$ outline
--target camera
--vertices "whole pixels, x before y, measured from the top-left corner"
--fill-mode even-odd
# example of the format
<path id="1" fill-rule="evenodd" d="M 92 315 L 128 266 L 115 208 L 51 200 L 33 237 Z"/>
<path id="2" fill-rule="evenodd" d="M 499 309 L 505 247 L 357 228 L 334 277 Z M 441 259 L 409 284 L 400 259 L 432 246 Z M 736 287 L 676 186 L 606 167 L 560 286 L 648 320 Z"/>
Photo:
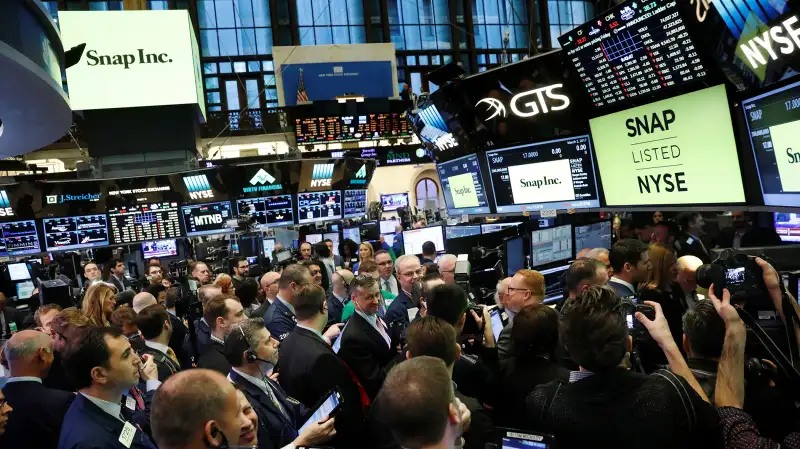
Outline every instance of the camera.
<path id="1" fill-rule="evenodd" d="M 722 298 L 724 288 L 728 289 L 731 295 L 732 302 L 742 305 L 752 310 L 770 310 L 774 308 L 770 302 L 768 293 L 763 280 L 763 273 L 761 268 L 755 261 L 755 257 L 733 251 L 725 251 L 714 262 L 699 267 L 697 271 L 697 284 L 708 289 L 712 283 L 714 287 L 714 293 L 718 298 Z"/>
<path id="2" fill-rule="evenodd" d="M 634 338 L 646 336 L 647 332 L 643 325 L 635 318 L 635 313 L 639 312 L 645 315 L 648 319 L 653 320 L 655 319 L 655 310 L 652 306 L 645 304 L 639 304 L 638 298 L 634 296 L 627 296 L 622 298 L 621 308 L 631 334 Z"/>

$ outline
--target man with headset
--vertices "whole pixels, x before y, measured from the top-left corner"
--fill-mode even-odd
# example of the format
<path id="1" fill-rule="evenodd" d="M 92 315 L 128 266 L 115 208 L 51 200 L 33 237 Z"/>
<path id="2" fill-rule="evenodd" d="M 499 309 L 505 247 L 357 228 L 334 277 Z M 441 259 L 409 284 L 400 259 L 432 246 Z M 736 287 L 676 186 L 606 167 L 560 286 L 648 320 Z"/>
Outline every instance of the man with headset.
<path id="1" fill-rule="evenodd" d="M 278 384 L 268 376 L 278 359 L 278 342 L 265 327 L 262 318 L 251 318 L 234 325 L 231 329 L 225 341 L 225 353 L 232 368 L 228 376 L 244 393 L 259 418 L 258 439 L 260 449 L 275 449 L 288 447 L 317 445 L 330 440 L 335 434 L 333 418 L 314 423 L 298 436 L 297 429 L 303 424 L 302 417 L 306 415 L 307 409 L 296 400 L 288 396 Z"/>

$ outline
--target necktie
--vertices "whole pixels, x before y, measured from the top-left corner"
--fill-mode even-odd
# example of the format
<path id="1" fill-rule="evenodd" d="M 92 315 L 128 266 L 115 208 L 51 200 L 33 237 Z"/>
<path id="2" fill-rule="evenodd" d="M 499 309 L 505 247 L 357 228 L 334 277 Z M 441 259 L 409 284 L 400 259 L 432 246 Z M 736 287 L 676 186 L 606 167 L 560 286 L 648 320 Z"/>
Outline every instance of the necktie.
<path id="1" fill-rule="evenodd" d="M 168 357 L 178 365 L 180 365 L 180 364 L 174 351 L 171 347 L 167 347 L 167 353 Z"/>
<path id="2" fill-rule="evenodd" d="M 377 320 L 376 318 L 377 325 L 379 332 L 386 341 L 388 346 L 391 344 L 391 340 L 388 334 L 388 332 L 382 319 L 378 318 Z"/>
<path id="3" fill-rule="evenodd" d="M 390 284 L 389 284 L 388 280 L 384 280 L 384 290 L 388 292 L 391 292 Z"/>
<path id="4" fill-rule="evenodd" d="M 264 380 L 265 385 L 265 389 L 270 399 L 276 407 L 284 416 L 288 418 L 288 416 L 278 400 L 274 392 L 273 391 L 271 386 L 267 380 Z"/>
<path id="5" fill-rule="evenodd" d="M 143 399 L 140 393 L 136 387 L 132 387 L 130 391 L 131 395 L 135 400 L 137 404 L 137 408 L 141 410 L 145 410 L 145 404 Z"/>

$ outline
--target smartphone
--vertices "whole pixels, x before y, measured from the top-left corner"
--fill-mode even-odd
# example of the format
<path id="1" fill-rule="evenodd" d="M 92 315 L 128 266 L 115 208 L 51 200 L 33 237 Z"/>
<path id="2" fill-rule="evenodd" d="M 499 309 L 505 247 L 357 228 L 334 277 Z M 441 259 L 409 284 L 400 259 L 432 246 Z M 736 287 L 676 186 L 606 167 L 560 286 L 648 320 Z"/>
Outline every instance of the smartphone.
<path id="1" fill-rule="evenodd" d="M 302 434 L 304 430 L 314 423 L 322 420 L 326 417 L 333 418 L 340 411 L 342 402 L 341 395 L 338 390 L 334 390 L 329 393 L 315 409 L 311 416 L 306 421 L 298 430 L 298 434 Z"/>

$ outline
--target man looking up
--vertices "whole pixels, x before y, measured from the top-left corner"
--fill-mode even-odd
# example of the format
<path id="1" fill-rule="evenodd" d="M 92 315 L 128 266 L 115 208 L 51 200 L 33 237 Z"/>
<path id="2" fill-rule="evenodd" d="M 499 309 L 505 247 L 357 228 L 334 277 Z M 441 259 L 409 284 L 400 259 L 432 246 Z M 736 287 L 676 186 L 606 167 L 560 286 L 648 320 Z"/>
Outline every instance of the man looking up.
<path id="1" fill-rule="evenodd" d="M 209 301 L 204 308 L 204 317 L 209 324 L 211 344 L 204 354 L 201 355 L 197 363 L 199 367 L 217 370 L 219 373 L 227 374 L 230 369 L 230 365 L 227 360 L 224 349 L 225 338 L 229 330 L 233 325 L 246 319 L 242 305 L 235 296 L 225 295 L 213 298 Z"/>
<path id="2" fill-rule="evenodd" d="M 440 275 L 441 273 L 442 278 L 447 285 L 455 285 L 455 269 L 457 260 L 457 256 L 450 254 L 445 254 L 439 258 L 438 262 L 439 270 Z"/>
<path id="3" fill-rule="evenodd" d="M 407 326 L 410 322 L 407 309 L 418 308 L 420 304 L 415 304 L 412 300 L 414 284 L 421 280 L 422 270 L 419 258 L 411 255 L 405 255 L 397 258 L 397 271 L 401 291 L 389 307 L 386 314 L 386 322 L 390 324 L 396 321 L 401 323 Z"/>
<path id="4" fill-rule="evenodd" d="M 380 286 L 381 290 L 391 293 L 396 296 L 400 292 L 398 282 L 393 273 L 394 264 L 388 251 L 380 250 L 375 253 L 374 260 L 377 265 L 378 265 L 380 277 Z M 363 268 L 359 270 L 359 274 L 363 274 Z"/>
<path id="5" fill-rule="evenodd" d="M 647 244 L 634 239 L 622 239 L 613 245 L 610 254 L 610 261 L 614 274 L 608 282 L 609 286 L 613 287 L 617 292 L 622 297 L 635 295 L 638 289 L 638 284 L 644 281 L 652 267 L 649 261 L 648 248 Z"/>

